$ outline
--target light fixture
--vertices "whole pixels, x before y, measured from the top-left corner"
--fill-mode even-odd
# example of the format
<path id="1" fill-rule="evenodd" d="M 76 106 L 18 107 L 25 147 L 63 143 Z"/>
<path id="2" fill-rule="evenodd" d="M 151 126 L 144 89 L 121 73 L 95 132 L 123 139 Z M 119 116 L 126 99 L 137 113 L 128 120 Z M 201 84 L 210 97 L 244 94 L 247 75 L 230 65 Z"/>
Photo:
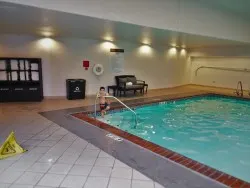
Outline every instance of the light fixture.
<path id="1" fill-rule="evenodd" d="M 52 36 L 53 35 L 52 32 L 47 31 L 43 31 L 45 32 L 42 32 L 42 34 L 44 37 L 48 37 L 47 38 Z"/>
<path id="2" fill-rule="evenodd" d="M 180 54 L 182 56 L 186 56 L 187 54 L 187 53 L 186 49 L 182 48 L 184 49 L 181 49 Z"/>
<path id="3" fill-rule="evenodd" d="M 108 51 L 112 48 L 113 48 L 117 47 L 111 42 L 106 41 L 106 42 L 101 43 L 101 48 L 107 51 Z"/>
<path id="4" fill-rule="evenodd" d="M 115 39 L 111 36 L 109 35 L 105 35 L 107 36 L 104 36 L 104 40 L 109 41 L 113 41 Z"/>
<path id="5" fill-rule="evenodd" d="M 38 31 L 39 34 L 43 36 L 41 37 L 50 37 L 54 36 L 55 30 L 50 26 L 43 26 L 45 27 L 41 27 Z"/>
<path id="6" fill-rule="evenodd" d="M 147 54 L 151 53 L 152 51 L 151 47 L 148 45 L 142 45 L 139 49 L 140 53 Z"/>
<path id="7" fill-rule="evenodd" d="M 175 47 L 173 47 L 168 50 L 168 55 L 173 56 L 177 55 L 177 48 Z"/>
<path id="8" fill-rule="evenodd" d="M 45 49 L 51 49 L 54 45 L 55 41 L 53 39 L 49 38 L 42 38 L 44 39 L 40 39 L 39 42 L 40 46 Z"/>
<path id="9" fill-rule="evenodd" d="M 171 43 L 170 46 L 173 47 L 177 47 L 177 44 L 175 43 Z"/>
<path id="10" fill-rule="evenodd" d="M 142 44 L 146 45 L 150 45 L 151 43 L 150 39 L 149 38 L 145 38 L 142 40 Z"/>

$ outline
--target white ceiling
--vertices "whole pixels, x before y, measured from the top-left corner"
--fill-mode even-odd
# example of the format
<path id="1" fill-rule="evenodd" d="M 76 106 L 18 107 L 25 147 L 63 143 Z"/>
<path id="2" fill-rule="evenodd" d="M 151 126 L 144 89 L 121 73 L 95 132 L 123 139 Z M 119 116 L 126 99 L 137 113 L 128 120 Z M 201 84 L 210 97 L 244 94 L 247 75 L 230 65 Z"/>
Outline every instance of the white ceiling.
<path id="1" fill-rule="evenodd" d="M 23 34 L 40 36 L 51 33 L 55 37 L 74 37 L 96 39 L 105 39 L 105 37 L 112 36 L 115 41 L 118 40 L 128 41 L 136 43 L 142 43 L 146 40 L 153 45 L 171 45 L 175 44 L 179 46 L 183 45 L 188 48 L 207 47 L 241 46 L 246 44 L 237 42 L 212 38 L 188 34 L 166 30 L 151 28 L 130 24 L 99 19 L 90 17 L 55 11 L 20 5 L 9 3 L 0 2 L 0 34 Z"/>
<path id="2" fill-rule="evenodd" d="M 209 3 L 220 9 L 223 9 L 229 11 L 233 14 L 236 14 L 241 17 L 249 21 L 250 23 L 250 0 L 202 0 L 205 1 L 207 3 Z"/>

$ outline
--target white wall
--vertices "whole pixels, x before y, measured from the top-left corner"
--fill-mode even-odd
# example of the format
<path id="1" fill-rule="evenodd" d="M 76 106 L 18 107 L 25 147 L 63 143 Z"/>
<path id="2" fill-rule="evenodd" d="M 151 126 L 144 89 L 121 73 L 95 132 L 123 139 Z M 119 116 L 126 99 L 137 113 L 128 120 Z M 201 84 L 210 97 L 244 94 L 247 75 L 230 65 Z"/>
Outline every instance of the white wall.
<path id="1" fill-rule="evenodd" d="M 3 1 L 16 3 L 61 11 L 94 17 L 116 21 L 118 21 L 151 27 L 184 32 L 194 34 L 244 42 L 250 42 L 250 23 L 246 20 L 243 19 L 236 14 L 231 14 L 231 13 L 210 5 L 206 0 L 125 0 L 69 0 L 0 0 Z"/>
<path id="2" fill-rule="evenodd" d="M 190 82 L 194 84 L 213 86 L 219 87 L 230 88 L 236 88 L 238 80 L 243 82 L 243 88 L 246 90 L 250 89 L 250 72 L 242 72 L 221 70 L 205 68 L 199 69 L 196 74 L 196 69 L 202 66 L 217 67 L 222 67 L 240 69 L 246 69 L 250 70 L 250 49 L 243 48 L 239 47 L 234 48 L 214 49 L 197 49 L 189 53 L 192 57 L 187 65 L 188 69 Z"/>
<path id="3" fill-rule="evenodd" d="M 53 47 L 49 49 L 46 49 L 41 46 L 41 39 L 29 36 L 1 35 L 0 38 L 0 56 L 17 57 L 41 57 L 43 62 L 44 96 L 66 96 L 65 80 L 68 78 L 83 78 L 87 80 L 87 94 L 94 94 L 101 85 L 107 86 L 114 83 L 114 75 L 111 71 L 110 67 L 109 50 L 104 48 L 105 44 L 101 41 L 73 38 L 59 38 L 53 41 Z M 176 52 L 172 49 L 152 48 L 149 54 L 142 54 L 140 45 L 124 42 L 120 42 L 115 44 L 117 47 L 125 49 L 125 71 L 121 74 L 135 74 L 138 78 L 146 81 L 149 85 L 149 89 L 171 87 L 180 85 L 185 83 L 184 73 L 187 56 L 185 53 Z M 98 63 L 103 64 L 105 70 L 104 75 L 98 77 L 93 74 L 91 69 L 86 72 L 82 66 L 82 59 L 90 60 L 91 66 Z"/>

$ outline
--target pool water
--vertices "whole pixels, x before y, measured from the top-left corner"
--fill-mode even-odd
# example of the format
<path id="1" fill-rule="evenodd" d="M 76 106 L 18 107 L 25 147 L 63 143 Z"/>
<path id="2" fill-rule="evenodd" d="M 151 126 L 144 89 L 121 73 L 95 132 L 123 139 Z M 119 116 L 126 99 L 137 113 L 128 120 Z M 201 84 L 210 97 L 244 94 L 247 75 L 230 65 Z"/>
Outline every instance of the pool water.
<path id="1" fill-rule="evenodd" d="M 216 96 L 212 96 L 195 97 L 187 99 L 165 102 L 139 107 L 135 109 L 139 122 L 136 128 L 134 127 L 135 123 L 134 115 L 129 111 L 114 112 L 106 115 L 105 118 L 97 117 L 102 121 L 142 138 L 174 151 L 217 169 L 244 180 L 250 183 L 250 101 Z"/>

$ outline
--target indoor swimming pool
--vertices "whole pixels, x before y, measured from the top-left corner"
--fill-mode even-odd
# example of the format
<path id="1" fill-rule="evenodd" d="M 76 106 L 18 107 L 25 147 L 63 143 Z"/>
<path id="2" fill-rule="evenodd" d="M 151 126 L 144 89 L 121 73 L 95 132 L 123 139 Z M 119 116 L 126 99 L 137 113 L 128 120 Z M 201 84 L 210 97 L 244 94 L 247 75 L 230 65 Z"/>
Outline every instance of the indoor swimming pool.
<path id="1" fill-rule="evenodd" d="M 105 118 L 98 117 L 99 120 L 137 136 L 183 155 L 214 168 L 246 181 L 250 183 L 250 101 L 246 100 L 229 97 L 225 97 L 213 95 L 208 95 L 173 101 L 162 102 L 143 106 L 136 107 L 135 110 L 138 115 L 138 123 L 135 129 L 135 118 L 131 112 L 126 110 L 113 111 L 105 116 Z"/>

